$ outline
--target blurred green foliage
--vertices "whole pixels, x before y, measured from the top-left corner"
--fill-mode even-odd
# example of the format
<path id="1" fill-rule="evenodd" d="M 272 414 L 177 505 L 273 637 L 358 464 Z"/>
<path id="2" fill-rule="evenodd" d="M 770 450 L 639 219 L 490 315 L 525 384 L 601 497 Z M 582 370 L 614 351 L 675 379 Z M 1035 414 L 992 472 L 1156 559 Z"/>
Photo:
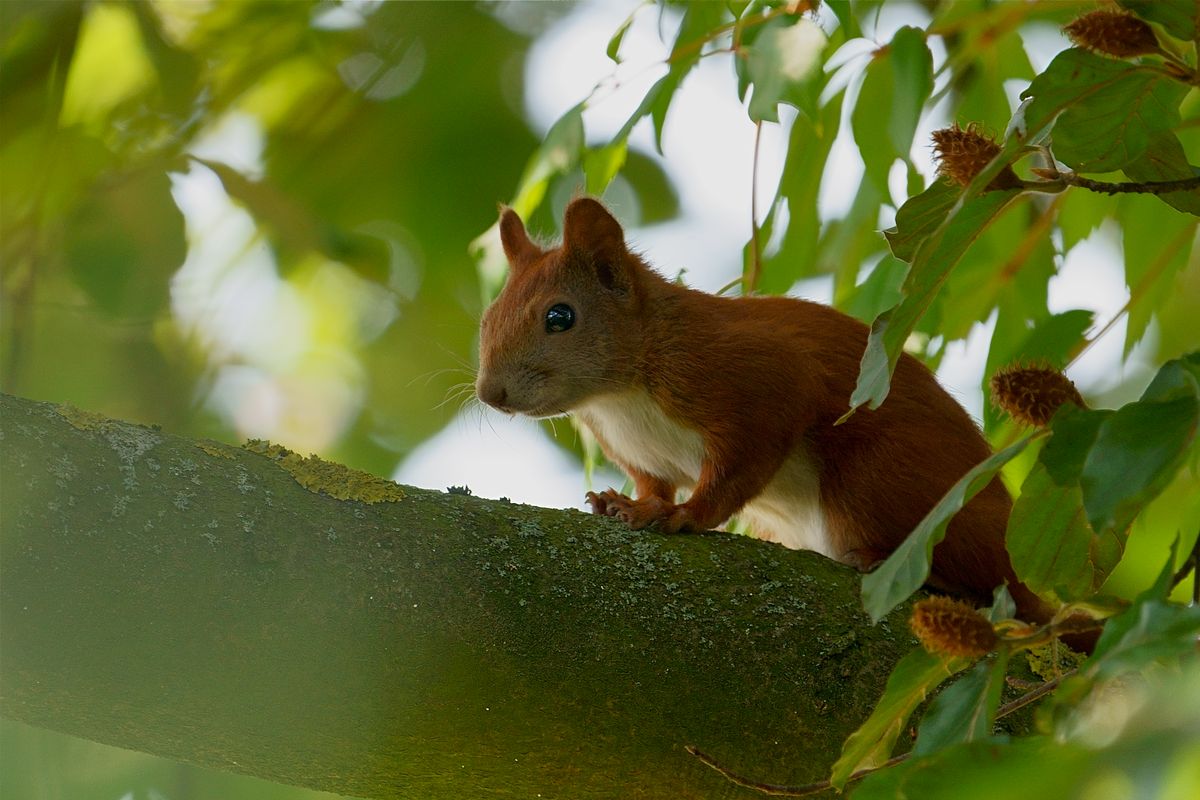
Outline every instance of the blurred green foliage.
<path id="1" fill-rule="evenodd" d="M 251 367 L 263 379 L 303 391 L 309 374 L 340 383 L 350 401 L 327 404 L 278 427 L 273 434 L 387 475 L 403 453 L 444 424 L 456 407 L 440 403 L 471 362 L 480 295 L 465 243 L 490 222 L 535 140 L 521 116 L 521 60 L 530 40 L 476 4 L 287 2 L 15 2 L 0 3 L 3 37 L 0 43 L 0 235 L 4 293 L 2 379 L 3 390 L 232 440 L 249 432 L 211 393 L 227 367 Z M 309 325 L 301 354 L 291 362 L 252 345 L 266 331 L 288 329 L 258 297 L 243 298 L 240 338 L 216 347 L 210 327 L 217 296 L 178 291 L 184 259 L 226 229 L 189 229 L 177 204 L 180 176 L 208 173 L 218 179 L 229 214 L 247 214 L 252 225 L 242 248 L 200 259 L 212 287 L 235 285 L 249 249 L 267 244 L 273 281 L 292 285 Z M 260 151 L 239 159 L 207 145 L 232 120 L 248 121 L 250 145 L 225 145 L 224 152 Z M 550 7 L 524 10 L 525 24 L 535 29 L 564 10 Z M 313 438 L 303 422 L 324 413 L 335 419 L 328 433 Z"/>
<path id="2" fill-rule="evenodd" d="M 253 374 L 256 385 L 274 385 L 285 404 L 271 435 L 387 476 L 404 453 L 445 424 L 457 408 L 442 402 L 453 384 L 469 379 L 481 293 L 465 244 L 490 221 L 537 140 L 523 119 L 522 66 L 531 35 L 568 10 L 546 4 L 515 9 L 466 3 L 390 3 L 295 0 L 105 2 L 8 0 L 0 4 L 0 276 L 3 292 L 0 389 L 233 442 L 255 431 L 238 417 L 253 395 L 218 399 L 230 375 Z M 154 759 L 118 758 L 82 742 L 5 724 L 3 747 L 5 796 L 18 797 L 308 797 L 255 781 L 234 782 Z M 186 220 L 185 183 L 206 180 L 198 213 Z"/>

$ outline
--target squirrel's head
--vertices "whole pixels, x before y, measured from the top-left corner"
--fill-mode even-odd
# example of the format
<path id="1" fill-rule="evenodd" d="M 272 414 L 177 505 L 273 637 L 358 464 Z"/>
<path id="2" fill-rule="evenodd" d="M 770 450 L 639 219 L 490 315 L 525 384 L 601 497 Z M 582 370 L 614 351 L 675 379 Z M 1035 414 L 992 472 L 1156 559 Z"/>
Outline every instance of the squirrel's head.
<path id="1" fill-rule="evenodd" d="M 641 291 L 639 270 L 646 270 L 626 248 L 620 224 L 597 200 L 582 197 L 569 203 L 564 215 L 562 245 L 546 251 L 530 241 L 520 217 L 511 209 L 503 209 L 499 224 L 502 244 L 511 268 L 505 286 L 482 318 L 480 368 L 476 383 L 477 396 L 484 402 L 500 410 L 535 417 L 557 416 L 572 410 L 595 395 L 628 386 L 641 325 L 638 319 Z"/>

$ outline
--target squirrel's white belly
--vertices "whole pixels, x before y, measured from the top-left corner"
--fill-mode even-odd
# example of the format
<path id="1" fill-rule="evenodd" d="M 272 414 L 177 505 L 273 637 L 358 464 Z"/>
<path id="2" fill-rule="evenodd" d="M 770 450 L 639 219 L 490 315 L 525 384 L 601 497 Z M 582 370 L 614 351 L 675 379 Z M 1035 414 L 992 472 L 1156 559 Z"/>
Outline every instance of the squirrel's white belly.
<path id="1" fill-rule="evenodd" d="M 574 412 L 604 444 L 612 457 L 648 474 L 660 477 L 685 490 L 691 490 L 698 481 L 704 457 L 704 443 L 701 434 L 668 417 L 645 391 L 633 390 L 594 398 Z M 824 516 L 820 507 L 818 466 L 807 452 L 799 450 L 790 456 L 763 491 L 741 510 L 740 514 L 758 537 L 795 549 L 813 550 L 833 558 Z"/>
<path id="2" fill-rule="evenodd" d="M 666 479 L 681 488 L 690 489 L 698 480 L 703 460 L 704 446 L 701 434 L 684 426 L 665 415 L 657 403 L 645 391 L 633 390 L 594 398 L 574 412 L 592 431 L 616 459 L 646 473 Z"/>
<path id="3" fill-rule="evenodd" d="M 805 450 L 798 450 L 789 457 L 762 493 L 745 506 L 739 515 L 760 538 L 779 543 L 789 548 L 811 550 L 836 559 L 829 537 L 825 518 L 820 505 L 819 474 L 817 464 Z"/>

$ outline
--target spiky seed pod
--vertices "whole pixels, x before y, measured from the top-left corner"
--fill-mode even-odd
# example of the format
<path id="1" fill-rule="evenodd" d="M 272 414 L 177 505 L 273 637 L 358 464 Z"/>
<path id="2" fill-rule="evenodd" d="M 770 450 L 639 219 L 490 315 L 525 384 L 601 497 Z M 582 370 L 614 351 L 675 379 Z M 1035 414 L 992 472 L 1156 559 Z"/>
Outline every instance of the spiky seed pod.
<path id="1" fill-rule="evenodd" d="M 918 601 L 914 606 L 910 626 L 925 648 L 931 652 L 970 658 L 978 658 L 992 651 L 998 643 L 998 638 L 990 622 L 967 603 L 947 597 L 935 596 Z"/>
<path id="2" fill-rule="evenodd" d="M 1129 13 L 1117 10 L 1101 9 L 1084 14 L 1062 28 L 1074 44 L 1096 52 L 1120 58 L 1156 53 L 1161 49 L 1152 28 L 1144 21 Z"/>
<path id="3" fill-rule="evenodd" d="M 976 123 L 969 124 L 965 129 L 956 124 L 952 127 L 934 131 L 932 136 L 939 174 L 949 178 L 962 186 L 967 186 L 991 160 L 1001 152 L 1000 146 L 989 137 L 980 132 Z M 1020 180 L 1009 166 L 1005 166 L 1002 171 L 989 182 L 988 190 L 1018 188 L 1022 185 Z"/>
<path id="4" fill-rule="evenodd" d="M 1046 426 L 1059 407 L 1067 402 L 1086 409 L 1086 403 L 1072 382 L 1060 371 L 1046 367 L 1016 365 L 997 372 L 990 380 L 990 387 L 994 403 L 1019 422 L 1038 427 Z"/>

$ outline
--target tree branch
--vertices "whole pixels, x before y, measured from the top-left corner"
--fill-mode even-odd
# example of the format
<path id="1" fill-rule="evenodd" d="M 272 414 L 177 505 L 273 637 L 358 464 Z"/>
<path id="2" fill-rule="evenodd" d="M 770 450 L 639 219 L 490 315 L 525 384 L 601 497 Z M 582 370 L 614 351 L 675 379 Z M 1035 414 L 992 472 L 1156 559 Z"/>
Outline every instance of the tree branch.
<path id="1" fill-rule="evenodd" d="M 333 499 L 318 488 L 363 497 L 376 491 L 328 464 L 304 462 L 306 490 L 277 460 L 219 443 L 192 440 L 55 406 L 0 395 L 0 467 L 4 476 L 0 539 L 0 714 L 23 722 L 212 767 L 362 797 L 458 798 L 491 792 L 581 798 L 704 798 L 729 792 L 726 781 L 685 754 L 683 744 L 695 741 L 743 772 L 766 772 L 798 784 L 825 776 L 844 739 L 870 712 L 895 661 L 912 646 L 904 608 L 876 627 L 860 611 L 858 574 L 816 555 L 734 535 L 667 536 L 629 532 L 613 520 L 404 487 L 402 500 L 375 503 Z"/>
<path id="2" fill-rule="evenodd" d="M 1048 180 L 1042 181 L 1027 181 L 1023 183 L 1024 188 L 1035 191 L 1061 191 L 1064 186 L 1074 186 L 1109 195 L 1127 193 L 1146 193 L 1159 195 L 1200 188 L 1200 175 L 1181 179 L 1158 181 L 1122 182 L 1118 183 L 1099 181 L 1085 177 L 1074 172 L 1062 172 L 1052 169 L 1037 168 L 1032 171 Z"/>

